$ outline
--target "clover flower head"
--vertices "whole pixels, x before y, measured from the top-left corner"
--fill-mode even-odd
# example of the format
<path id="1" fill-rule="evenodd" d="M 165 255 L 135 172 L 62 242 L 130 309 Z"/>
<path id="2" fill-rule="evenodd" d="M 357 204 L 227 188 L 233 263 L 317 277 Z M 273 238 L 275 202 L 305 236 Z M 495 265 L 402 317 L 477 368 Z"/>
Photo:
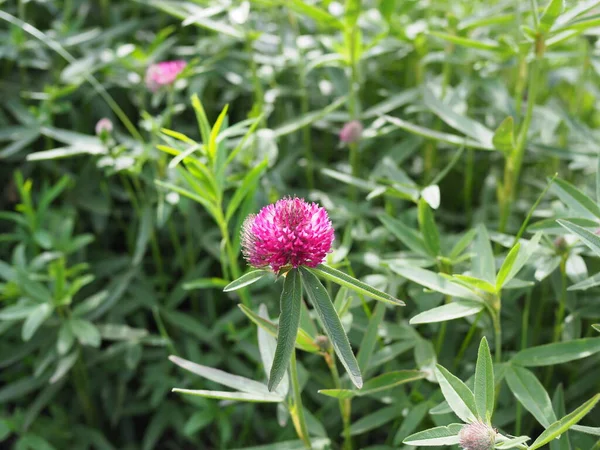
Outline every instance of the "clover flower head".
<path id="1" fill-rule="evenodd" d="M 339 136 L 341 142 L 347 144 L 357 142 L 361 137 L 363 131 L 363 127 L 360 121 L 354 120 L 345 124 L 341 130 Z"/>
<path id="2" fill-rule="evenodd" d="M 282 267 L 290 265 L 295 268 L 301 266 L 314 267 L 323 262 L 326 254 L 330 252 L 334 238 L 334 232 L 326 210 L 314 203 L 309 203 L 298 197 L 291 198 L 287 197 L 265 207 L 256 215 L 249 215 L 242 227 L 241 239 L 243 254 L 250 265 L 257 268 L 270 266 L 273 271 L 278 272 Z"/>
<path id="3" fill-rule="evenodd" d="M 145 82 L 147 87 L 150 91 L 155 92 L 162 86 L 168 85 L 172 84 L 187 65 L 186 61 L 180 60 L 175 60 L 171 61 L 165 61 L 150 65 L 146 71 Z"/>
<path id="4" fill-rule="evenodd" d="M 481 422 L 474 422 L 464 426 L 459 433 L 459 444 L 463 450 L 492 450 L 494 447 L 496 436 L 496 431 L 488 425 Z"/>
<path id="5" fill-rule="evenodd" d="M 104 133 L 109 134 L 113 131 L 113 124 L 111 120 L 107 118 L 102 118 L 96 123 L 95 127 L 95 131 L 96 135 L 100 136 Z"/>

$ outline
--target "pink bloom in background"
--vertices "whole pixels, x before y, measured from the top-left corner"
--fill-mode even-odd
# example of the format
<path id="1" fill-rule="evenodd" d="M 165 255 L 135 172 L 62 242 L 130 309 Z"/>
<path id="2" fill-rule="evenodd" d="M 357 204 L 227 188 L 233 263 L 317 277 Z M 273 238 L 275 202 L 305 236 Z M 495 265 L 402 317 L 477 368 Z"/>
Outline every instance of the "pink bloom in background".
<path id="1" fill-rule="evenodd" d="M 169 85 L 173 83 L 177 77 L 187 65 L 186 61 L 180 60 L 176 60 L 172 61 L 166 61 L 150 65 L 147 70 L 145 78 L 145 82 L 147 87 L 150 91 L 155 92 L 162 86 Z"/>
<path id="2" fill-rule="evenodd" d="M 99 136 L 104 133 L 110 134 L 113 130 L 113 124 L 111 120 L 107 118 L 102 118 L 96 123 L 95 128 L 95 133 Z"/>
<path id="3" fill-rule="evenodd" d="M 345 124 L 341 130 L 339 136 L 341 143 L 353 143 L 358 141 L 361 137 L 363 131 L 363 127 L 360 121 L 354 120 Z"/>
<path id="4" fill-rule="evenodd" d="M 299 266 L 314 267 L 321 263 L 330 251 L 334 237 L 334 232 L 326 210 L 314 203 L 308 203 L 301 198 L 282 198 L 277 203 L 266 206 L 256 215 L 249 215 L 242 227 L 242 247 L 244 256 L 250 265 L 254 267 L 270 267 L 277 273 L 282 266 L 290 265 L 295 268 Z"/>

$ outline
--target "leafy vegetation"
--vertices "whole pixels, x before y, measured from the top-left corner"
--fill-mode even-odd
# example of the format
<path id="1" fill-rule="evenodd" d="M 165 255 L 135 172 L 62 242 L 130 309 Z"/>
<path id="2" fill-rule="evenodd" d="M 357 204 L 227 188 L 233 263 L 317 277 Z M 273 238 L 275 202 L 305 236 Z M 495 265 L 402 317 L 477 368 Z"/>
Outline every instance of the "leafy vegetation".
<path id="1" fill-rule="evenodd" d="M 55 449 L 408 449 L 420 447 L 600 449 L 600 303 L 600 160 L 599 153 L 600 1 L 551 1 L 279 0 L 150 0 L 146 1 L 0 0 L 0 327 L 0 441 L 2 448 L 46 450 Z M 283 197 L 296 195 L 325 207 L 336 231 L 333 251 L 317 267 L 249 268 L 243 260 L 241 229 L 247 217 Z M 164 61 L 173 61 L 165 78 L 159 69 Z"/>

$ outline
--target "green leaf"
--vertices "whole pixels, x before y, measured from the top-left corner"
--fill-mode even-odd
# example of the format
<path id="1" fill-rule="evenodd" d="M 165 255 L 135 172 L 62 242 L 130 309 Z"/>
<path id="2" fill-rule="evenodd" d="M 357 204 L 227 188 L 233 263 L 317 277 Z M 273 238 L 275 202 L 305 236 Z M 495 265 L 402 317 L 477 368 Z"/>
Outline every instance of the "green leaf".
<path id="1" fill-rule="evenodd" d="M 184 290 L 206 289 L 213 288 L 219 288 L 223 289 L 230 284 L 228 281 L 221 278 L 214 277 L 212 278 L 201 278 L 194 280 L 186 282 L 182 285 Z"/>
<path id="2" fill-rule="evenodd" d="M 153 212 L 150 205 L 145 205 L 140 217 L 139 229 L 137 235 L 134 254 L 132 258 L 132 264 L 136 266 L 141 263 L 147 247 L 148 242 L 153 232 Z"/>
<path id="3" fill-rule="evenodd" d="M 383 426 L 384 425 L 401 416 L 401 410 L 395 406 L 389 406 L 384 408 L 378 409 L 374 412 L 366 415 L 350 425 L 350 435 L 354 436 L 359 435 Z"/>
<path id="4" fill-rule="evenodd" d="M 345 22 L 347 27 L 351 28 L 355 26 L 361 11 L 361 0 L 346 0 L 345 9 Z"/>
<path id="5" fill-rule="evenodd" d="M 330 389 L 318 390 L 321 394 L 340 399 L 344 399 L 369 395 L 396 387 L 403 384 L 421 379 L 425 377 L 425 373 L 417 370 L 402 370 L 385 373 L 371 379 L 364 384 L 362 389 L 358 390 L 340 389 Z"/>
<path id="6" fill-rule="evenodd" d="M 423 99 L 426 106 L 430 109 L 448 125 L 481 143 L 488 148 L 493 148 L 492 142 L 494 133 L 482 124 L 462 115 L 458 114 L 447 105 L 434 96 L 430 90 L 426 88 L 423 94 Z"/>
<path id="7" fill-rule="evenodd" d="M 247 317 L 255 324 L 271 334 L 275 338 L 277 334 L 277 326 L 272 322 L 261 317 L 241 303 L 238 306 Z M 321 350 L 318 345 L 314 343 L 309 334 L 300 327 L 296 341 L 296 348 L 312 353 L 317 353 Z"/>
<path id="8" fill-rule="evenodd" d="M 440 252 L 440 239 L 439 232 L 436 225 L 432 210 L 426 201 L 422 197 L 418 203 L 418 219 L 421 232 L 424 238 L 424 242 L 430 255 L 436 257 Z"/>
<path id="9" fill-rule="evenodd" d="M 99 347 L 101 342 L 101 336 L 97 328 L 89 321 L 76 318 L 72 318 L 69 323 L 71 329 L 73 333 L 77 339 L 82 345 L 86 345 L 94 347 Z"/>
<path id="10" fill-rule="evenodd" d="M 509 449 L 517 447 L 520 448 L 526 448 L 522 445 L 531 439 L 527 436 L 523 436 L 508 438 L 497 433 L 496 439 L 496 443 L 494 447 L 496 449 Z"/>
<path id="11" fill-rule="evenodd" d="M 571 184 L 563 180 L 556 178 L 551 188 L 568 208 L 579 213 L 584 217 L 581 218 L 596 219 L 600 218 L 600 206 L 585 194 Z"/>
<path id="12" fill-rule="evenodd" d="M 262 278 L 270 272 L 266 270 L 259 269 L 257 270 L 253 270 L 243 275 L 237 279 L 233 281 L 223 288 L 223 292 L 229 292 L 237 290 L 247 286 L 254 283 Z"/>
<path id="13" fill-rule="evenodd" d="M 554 343 L 525 349 L 520 351 L 513 357 L 512 362 L 525 367 L 535 367 L 559 364 L 587 357 L 600 352 L 600 338 L 585 338 L 564 342 Z"/>
<path id="14" fill-rule="evenodd" d="M 435 373 L 444 397 L 453 411 L 464 423 L 469 423 L 477 421 L 477 408 L 473 392 L 459 379 L 442 366 L 437 363 Z"/>
<path id="15" fill-rule="evenodd" d="M 422 238 L 418 232 L 405 225 L 400 221 L 386 214 L 381 214 L 377 217 L 389 231 L 393 234 L 405 245 L 411 250 L 420 255 L 425 256 L 429 256 L 429 253 Z"/>
<path id="16" fill-rule="evenodd" d="M 302 283 L 297 269 L 292 269 L 286 274 L 280 301 L 280 313 L 278 326 L 277 345 L 269 378 L 268 385 L 269 391 L 273 391 L 277 386 L 286 373 L 295 344 L 300 320 L 302 296 Z"/>
<path id="17" fill-rule="evenodd" d="M 580 432 L 600 437 L 600 427 L 591 427 L 585 426 L 575 425 L 571 427 L 571 430 Z"/>
<path id="18" fill-rule="evenodd" d="M 335 16 L 331 15 L 327 11 L 307 3 L 303 0 L 289 0 L 286 4 L 287 7 L 314 20 L 320 25 L 332 27 L 340 29 L 344 29 L 342 22 L 338 20 Z"/>
<path id="19" fill-rule="evenodd" d="M 277 343 L 276 339 L 268 332 L 261 327 L 257 328 L 259 350 L 266 377 L 269 377 L 273 364 Z M 287 376 L 284 376 L 276 389 L 276 393 L 284 397 L 289 393 L 289 380 Z M 259 307 L 259 316 L 264 319 L 269 320 L 268 310 L 265 304 L 261 304 Z"/>
<path id="20" fill-rule="evenodd" d="M 572 412 L 552 424 L 539 436 L 529 448 L 530 450 L 534 450 L 543 446 L 555 439 L 581 420 L 586 414 L 594 408 L 600 399 L 600 394 L 597 394 Z"/>
<path id="21" fill-rule="evenodd" d="M 490 425 L 494 409 L 495 393 L 494 373 L 491 355 L 487 340 L 484 336 L 480 343 L 476 365 L 474 389 L 474 393 L 478 416 L 480 419 Z"/>
<path id="22" fill-rule="evenodd" d="M 211 391 L 213 390 L 191 390 L 187 389 L 173 388 L 172 392 L 180 393 L 182 394 L 214 399 L 249 402 L 270 403 L 278 403 L 284 401 L 284 398 L 274 393 L 260 394 L 253 394 L 245 392 Z"/>
<path id="23" fill-rule="evenodd" d="M 429 446 L 452 445 L 456 445 L 459 443 L 459 439 L 458 435 L 464 425 L 461 424 L 449 424 L 451 425 L 438 427 L 416 433 L 404 439 L 403 443 L 412 446 Z"/>
<path id="24" fill-rule="evenodd" d="M 406 267 L 394 262 L 389 264 L 390 269 L 401 276 L 432 290 L 438 292 L 454 297 L 481 302 L 483 300 L 473 292 L 459 284 L 453 282 L 434 272 L 415 267 Z"/>
<path id="25" fill-rule="evenodd" d="M 291 121 L 283 124 L 273 130 L 275 139 L 297 131 L 321 119 L 332 112 L 343 106 L 347 101 L 347 97 L 345 96 L 339 98 L 321 110 L 310 112 Z"/>
<path id="26" fill-rule="evenodd" d="M 595 324 L 591 326 L 597 331 L 600 332 L 600 324 Z"/>
<path id="27" fill-rule="evenodd" d="M 543 233 L 537 232 L 525 246 L 519 248 L 519 249 L 514 257 L 514 261 L 509 260 L 509 256 L 512 258 L 511 254 L 514 248 L 511 251 L 505 260 L 499 272 L 496 283 L 497 287 L 506 287 L 514 278 L 529 260 L 537 248 Z M 506 268 L 506 273 L 502 270 L 505 264 L 511 266 Z M 504 278 L 502 281 L 501 286 L 498 282 L 501 278 L 500 273 Z"/>
<path id="28" fill-rule="evenodd" d="M 247 173 L 242 182 L 236 190 L 232 198 L 227 207 L 225 220 L 229 222 L 246 196 L 252 191 L 253 186 L 255 186 L 259 178 L 268 165 L 268 161 L 266 159 L 259 164 Z"/>
<path id="29" fill-rule="evenodd" d="M 395 117 L 387 116 L 383 116 L 386 121 L 397 127 L 416 135 L 437 141 L 444 142 L 450 144 L 483 150 L 495 150 L 492 144 L 487 145 L 479 141 L 456 135 L 426 128 L 403 120 Z"/>
<path id="30" fill-rule="evenodd" d="M 510 280 L 508 277 L 510 272 L 513 267 L 520 249 L 520 243 L 517 243 L 509 252 L 506 257 L 497 275 L 496 280 L 496 284 L 495 288 L 497 292 Z"/>
<path id="31" fill-rule="evenodd" d="M 69 372 L 76 362 L 78 357 L 78 352 L 75 351 L 69 355 L 60 358 L 58 362 L 57 366 L 54 372 L 49 381 L 50 384 L 53 384 L 57 382 L 61 379 Z"/>
<path id="32" fill-rule="evenodd" d="M 497 293 L 496 287 L 492 284 L 482 279 L 466 275 L 455 274 L 457 275 L 452 275 L 451 279 L 455 279 L 460 281 L 462 285 L 466 284 L 470 289 L 479 289 L 493 294 Z"/>
<path id="33" fill-rule="evenodd" d="M 542 33 L 547 33 L 554 24 L 556 20 L 562 12 L 564 5 L 563 0 L 551 0 L 546 7 L 540 19 L 538 31 Z"/>
<path id="34" fill-rule="evenodd" d="M 363 384 L 361 372 L 345 332 L 327 291 L 316 276 L 309 270 L 305 267 L 301 267 L 302 282 L 308 296 L 332 344 L 335 351 L 347 372 L 351 380 L 356 387 L 360 389 Z"/>
<path id="35" fill-rule="evenodd" d="M 600 257 L 600 237 L 594 233 L 569 221 L 560 219 L 556 221 L 562 226 L 568 230 L 579 236 L 580 239 L 591 249 Z"/>
<path id="36" fill-rule="evenodd" d="M 410 319 L 409 323 L 412 325 L 427 323 L 433 323 L 446 321 L 464 317 L 470 316 L 479 312 L 484 308 L 484 304 L 480 302 L 476 302 L 464 300 L 458 300 L 447 304 L 442 305 L 420 313 Z"/>
<path id="37" fill-rule="evenodd" d="M 378 337 L 378 329 L 384 317 L 386 309 L 385 303 L 378 302 L 371 316 L 366 330 L 362 340 L 360 346 L 357 356 L 357 360 L 362 373 L 366 373 L 370 359 L 374 352 Z"/>
<path id="38" fill-rule="evenodd" d="M 502 152 L 507 155 L 510 155 L 515 147 L 514 134 L 514 121 L 511 115 L 500 124 L 494 133 L 492 140 L 493 146 L 498 150 Z"/>
<path id="39" fill-rule="evenodd" d="M 548 394 L 544 387 L 533 373 L 527 369 L 514 365 L 510 365 L 506 375 L 506 380 L 510 389 L 519 401 L 536 419 L 545 428 L 555 421 L 556 417 Z"/>
<path id="40" fill-rule="evenodd" d="M 192 373 L 219 384 L 250 394 L 271 394 L 266 386 L 262 383 L 243 377 L 227 373 L 227 372 L 191 362 L 177 356 L 171 355 L 169 360 L 180 367 Z"/>
<path id="41" fill-rule="evenodd" d="M 53 306 L 47 303 L 39 305 L 30 312 L 22 327 L 22 339 L 25 341 L 29 341 L 34 334 L 38 329 L 50 316 L 54 310 Z"/>
<path id="42" fill-rule="evenodd" d="M 428 33 L 446 41 L 468 48 L 472 48 L 480 50 L 491 51 L 498 52 L 502 50 L 499 44 L 493 41 L 488 40 L 484 42 L 480 40 L 476 40 L 452 34 L 433 31 L 431 31 Z"/>
<path id="43" fill-rule="evenodd" d="M 323 264 L 321 264 L 316 267 L 309 269 L 313 273 L 337 284 L 348 288 L 358 293 L 373 299 L 398 306 L 405 306 L 404 302 L 393 297 L 377 289 L 338 270 Z"/>
<path id="44" fill-rule="evenodd" d="M 492 248 L 487 230 L 484 224 L 480 224 L 477 228 L 477 237 L 474 244 L 474 254 L 472 268 L 473 274 L 478 278 L 485 280 L 492 284 L 495 284 L 496 276 L 495 261 Z"/>

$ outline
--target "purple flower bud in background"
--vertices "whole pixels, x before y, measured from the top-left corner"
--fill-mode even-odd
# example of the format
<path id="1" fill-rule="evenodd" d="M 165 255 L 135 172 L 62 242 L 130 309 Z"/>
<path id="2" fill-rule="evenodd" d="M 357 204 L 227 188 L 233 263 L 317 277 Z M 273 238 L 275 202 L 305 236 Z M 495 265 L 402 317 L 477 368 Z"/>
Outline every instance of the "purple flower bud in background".
<path id="1" fill-rule="evenodd" d="M 156 92 L 160 87 L 172 84 L 187 65 L 186 61 L 180 60 L 176 60 L 172 61 L 166 61 L 150 65 L 147 70 L 145 78 L 145 82 L 148 89 L 153 92 Z"/>
<path id="2" fill-rule="evenodd" d="M 100 136 L 105 133 L 108 134 L 112 133 L 113 129 L 113 124 L 111 120 L 107 118 L 102 118 L 96 123 L 95 127 L 95 131 L 96 135 Z"/>
<path id="3" fill-rule="evenodd" d="M 464 426 L 459 433 L 459 444 L 463 450 L 491 450 L 494 448 L 496 436 L 496 431 L 488 425 L 481 422 L 473 422 L 475 423 L 468 424 Z"/>
<path id="4" fill-rule="evenodd" d="M 346 144 L 357 142 L 361 137 L 363 131 L 363 127 L 360 121 L 354 120 L 345 124 L 341 130 L 339 136 L 341 142 Z"/>

